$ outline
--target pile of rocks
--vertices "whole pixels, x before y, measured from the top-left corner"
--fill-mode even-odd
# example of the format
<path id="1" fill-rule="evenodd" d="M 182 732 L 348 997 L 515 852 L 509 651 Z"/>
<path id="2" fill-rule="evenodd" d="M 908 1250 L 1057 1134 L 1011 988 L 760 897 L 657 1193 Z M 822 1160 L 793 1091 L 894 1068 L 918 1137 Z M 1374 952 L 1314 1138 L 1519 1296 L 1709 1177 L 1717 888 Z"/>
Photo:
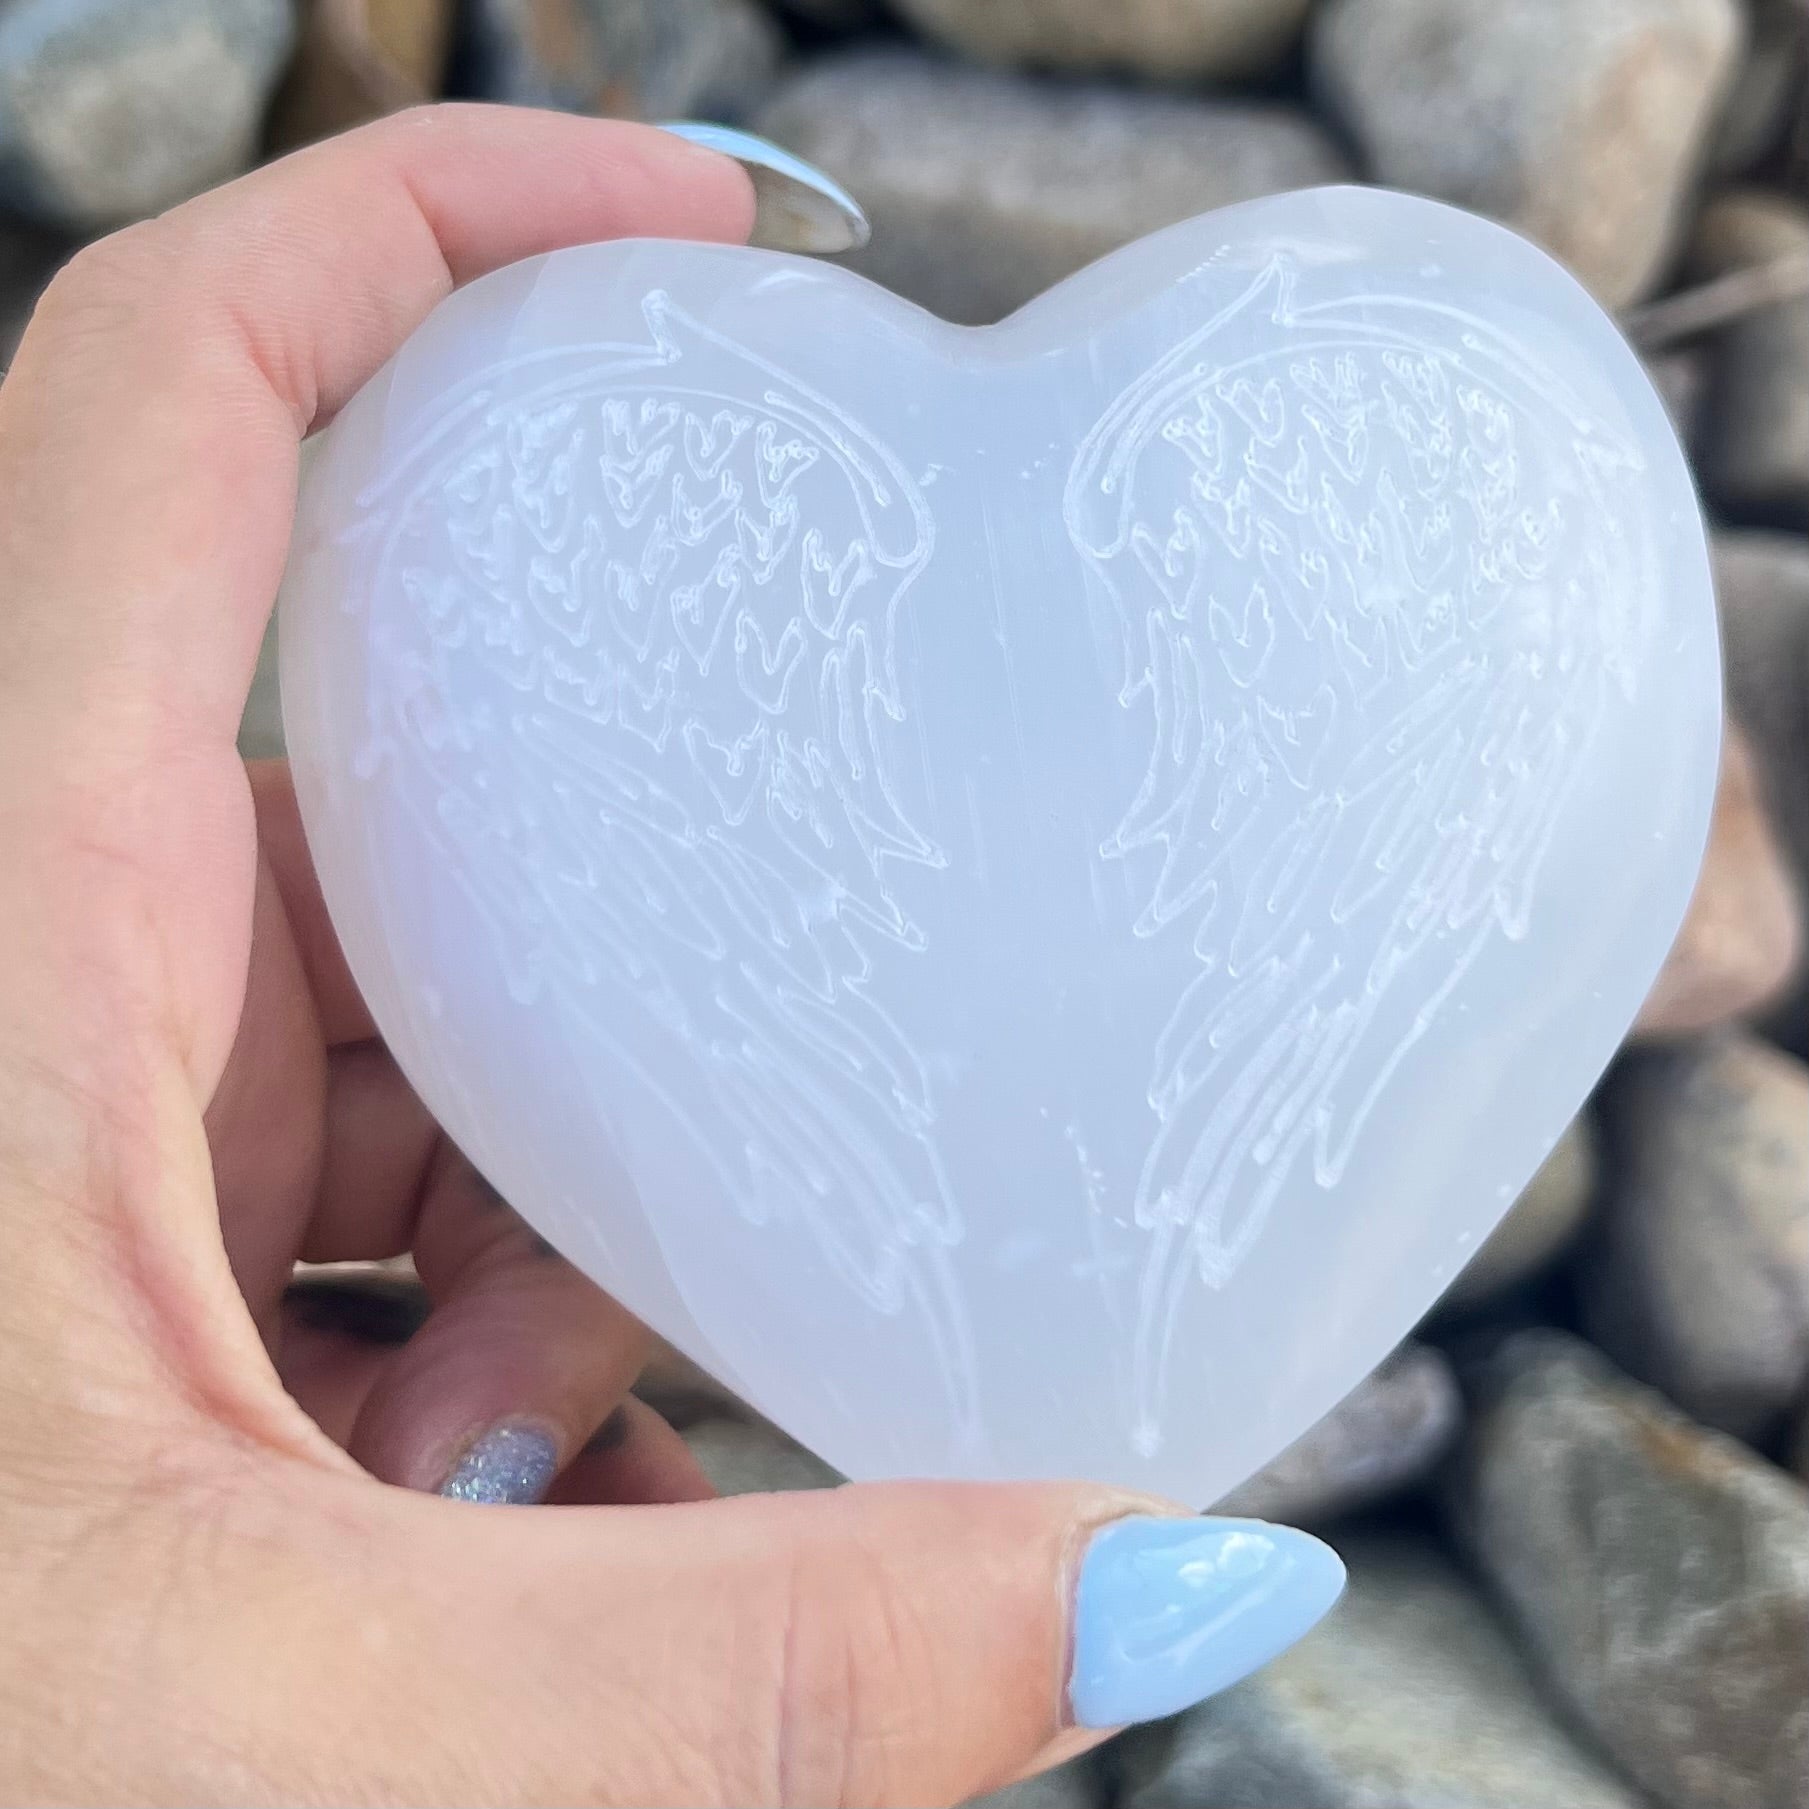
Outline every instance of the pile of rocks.
<path id="1" fill-rule="evenodd" d="M 438 92 L 654 117 L 745 121 L 827 168 L 864 202 L 876 227 L 860 269 L 954 320 L 988 322 L 1127 238 L 1218 205 L 1306 183 L 1368 179 L 1429 193 L 1504 219 L 1563 258 L 1648 352 L 1714 515 L 1731 723 L 1708 859 L 1687 924 L 1624 1054 L 1507 1219 L 1410 1342 L 1227 1506 L 1324 1528 L 1352 1565 L 1349 1602 L 1294 1652 L 1225 1697 L 1007 1795 L 1027 1804 L 1400 1809 L 1803 1809 L 1809 1794 L 1809 1007 L 1802 903 L 1809 880 L 1809 6 L 1802 0 L 642 0 L 8 0 L 0 9 L 0 358 L 48 270 L 81 237 L 165 206 L 274 150 Z M 725 1490 L 827 1486 L 835 1476 L 698 1376 L 666 1363 L 644 1381 Z M 266 684 L 245 728 L 248 752 L 281 748 Z"/>

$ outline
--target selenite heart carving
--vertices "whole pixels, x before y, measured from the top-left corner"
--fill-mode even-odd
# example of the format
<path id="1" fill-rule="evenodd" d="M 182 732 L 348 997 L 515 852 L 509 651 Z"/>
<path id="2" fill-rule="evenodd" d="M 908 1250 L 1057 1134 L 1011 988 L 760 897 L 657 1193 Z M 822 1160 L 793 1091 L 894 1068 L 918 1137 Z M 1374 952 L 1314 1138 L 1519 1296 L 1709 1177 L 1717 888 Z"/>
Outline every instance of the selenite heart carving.
<path id="1" fill-rule="evenodd" d="M 1523 241 L 1452 209 L 1383 192 L 1326 189 L 1251 203 L 1134 243 L 990 330 L 951 328 L 841 270 L 751 250 L 644 241 L 571 250 L 508 269 L 447 300 L 325 436 L 304 493 L 281 621 L 284 710 L 308 834 L 347 956 L 402 1067 L 460 1145 L 536 1228 L 650 1323 L 848 1474 L 1092 1475 L 1206 1504 L 1301 1433 L 1398 1340 L 1514 1198 L 1595 1080 L 1646 993 L 1685 909 L 1707 829 L 1720 721 L 1717 640 L 1701 523 L 1673 432 L 1629 349 L 1575 283 Z"/>

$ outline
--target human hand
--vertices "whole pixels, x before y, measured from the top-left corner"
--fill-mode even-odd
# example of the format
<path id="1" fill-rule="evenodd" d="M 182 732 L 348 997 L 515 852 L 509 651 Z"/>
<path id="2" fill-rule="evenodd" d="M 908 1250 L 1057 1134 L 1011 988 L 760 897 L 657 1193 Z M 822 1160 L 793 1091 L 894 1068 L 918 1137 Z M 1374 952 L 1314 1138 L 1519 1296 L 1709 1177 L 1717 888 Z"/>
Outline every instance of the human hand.
<path id="1" fill-rule="evenodd" d="M 542 1246 L 438 1133 L 384 1051 L 339 955 L 309 865 L 285 768 L 243 766 L 233 740 L 286 551 L 300 438 L 333 414 L 451 285 L 528 254 L 617 233 L 744 238 L 754 197 L 735 162 L 646 128 L 521 112 L 455 107 L 406 115 L 296 156 L 82 253 L 49 290 L 0 393 L 0 1215 L 9 1260 L 0 1334 L 0 1794 L 13 1801 L 951 1802 L 1082 1749 L 1108 1724 L 1172 1711 L 1245 1673 L 1303 1632 L 1337 1593 L 1337 1560 L 1308 1538 L 1083 1486 L 888 1485 L 718 1503 L 668 1426 L 625 1394 L 646 1348 L 636 1322 Z M 293 1262 L 412 1253 L 436 1305 L 421 1333 L 397 1350 L 334 1338 L 283 1313 Z M 558 1472 L 556 1507 L 498 1514 L 432 1493 L 529 1497 Z"/>

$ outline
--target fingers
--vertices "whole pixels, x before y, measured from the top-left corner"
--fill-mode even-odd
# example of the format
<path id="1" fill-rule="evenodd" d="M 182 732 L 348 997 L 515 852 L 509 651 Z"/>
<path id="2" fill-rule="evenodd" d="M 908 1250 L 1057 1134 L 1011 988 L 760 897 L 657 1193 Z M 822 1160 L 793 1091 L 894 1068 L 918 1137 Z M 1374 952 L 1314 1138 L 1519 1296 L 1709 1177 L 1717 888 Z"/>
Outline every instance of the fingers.
<path id="1" fill-rule="evenodd" d="M 237 1275 L 256 1307 L 279 1292 L 274 1260 L 255 1260 L 278 1243 L 272 1218 L 291 1226 L 290 1240 L 275 1251 L 286 1277 L 303 1217 L 310 1220 L 298 1253 L 315 1263 L 387 1257 L 411 1250 L 439 1308 L 405 1349 L 382 1351 L 318 1323 L 327 1308 L 318 1293 L 289 1291 L 276 1344 L 280 1374 L 318 1423 L 379 1476 L 416 1487 L 542 1492 L 557 1468 L 575 1462 L 564 1500 L 692 1499 L 711 1492 L 680 1441 L 654 1414 L 620 1413 L 602 1443 L 592 1436 L 618 1406 L 646 1347 L 643 1330 L 533 1234 L 447 1143 L 386 1050 L 371 1037 L 370 1022 L 328 920 L 304 841 L 286 763 L 269 762 L 250 768 L 262 856 L 257 939 L 266 958 L 255 962 L 246 1021 L 256 1015 L 263 1029 L 236 1046 L 210 1113 L 218 1172 L 230 1182 L 254 1152 L 258 1180 L 267 1181 L 267 1126 L 287 1121 L 270 1096 L 270 1080 L 298 1069 L 280 1005 L 302 992 L 315 1059 L 327 1040 L 323 1107 L 297 1116 L 325 1127 L 309 1176 L 308 1214 L 256 1213 L 257 1226 L 228 1241 Z M 236 1187 L 221 1185 L 223 1215 L 235 1203 Z M 280 940 L 261 929 L 271 915 L 286 933 Z"/>
<path id="2" fill-rule="evenodd" d="M 413 1239 L 414 1261 L 435 1307 L 419 1333 L 386 1364 L 361 1408 L 349 1447 L 353 1456 L 382 1479 L 429 1491 L 447 1490 L 484 1500 L 536 1501 L 626 1395 L 648 1350 L 649 1336 L 635 1318 L 579 1273 L 524 1223 L 455 1149 L 442 1143 L 423 1192 Z"/>
<path id="3" fill-rule="evenodd" d="M 245 994 L 233 1046 L 205 1115 L 221 1229 L 234 1276 L 270 1343 L 276 1306 L 299 1253 L 318 1261 L 391 1255 L 407 1249 L 426 1165 L 439 1133 L 384 1051 L 374 1042 L 332 1047 L 375 1034 L 325 911 L 305 845 L 286 763 L 272 761 L 247 767 L 257 822 L 259 858 Z"/>
<path id="4" fill-rule="evenodd" d="M 29 574 L 10 613 L 5 689 L 64 701 L 105 693 L 107 733 L 126 744 L 233 735 L 285 552 L 298 440 L 368 378 L 451 287 L 528 255 L 571 243 L 624 235 L 744 238 L 753 216 L 752 186 L 732 160 L 646 127 L 521 110 L 454 106 L 407 113 L 305 150 L 82 253 L 54 282 L 24 337 L 0 403 L 0 492 L 13 500 L 3 552 Z"/>
<path id="5" fill-rule="evenodd" d="M 554 1505 L 650 1505 L 713 1499 L 717 1492 L 678 1432 L 654 1409 L 631 1395 L 615 1408 L 554 1483 L 546 1499 Z"/>
<path id="6" fill-rule="evenodd" d="M 359 1411 L 387 1361 L 414 1336 L 426 1319 L 429 1304 L 418 1283 L 408 1278 L 367 1272 L 315 1274 L 296 1281 L 284 1292 L 280 1307 L 281 1324 L 275 1352 L 279 1377 L 288 1392 L 331 1440 L 343 1448 L 350 1442 Z"/>
<path id="7" fill-rule="evenodd" d="M 277 1301 L 291 1272 L 316 1198 L 320 1170 L 322 1113 L 328 1086 L 326 1059 L 312 997 L 296 953 L 279 890 L 268 865 L 259 862 L 253 912 L 252 948 L 238 1033 L 205 1116 L 221 1235 L 234 1276 L 268 1342 Z"/>
<path id="8" fill-rule="evenodd" d="M 21 970 L 0 980 L 8 1020 L 44 1019 L 53 1044 L 40 1058 L 86 1085 L 98 1046 L 134 1070 L 109 1090 L 139 1083 L 148 1058 L 171 1052 L 202 1102 L 211 1096 L 238 1022 L 253 879 L 245 782 L 232 743 L 287 549 L 301 432 L 342 403 L 453 284 L 534 252 L 621 233 L 728 239 L 745 233 L 754 209 L 748 177 L 732 160 L 647 127 L 511 109 L 451 107 L 403 115 L 304 151 L 79 254 L 46 292 L 0 393 L 0 775 L 0 838 L 27 885 L 0 869 L 0 918 Z M 59 1004 L 104 990 L 108 1022 L 67 1027 Z"/>
<path id="9" fill-rule="evenodd" d="M 328 1059 L 327 1097 L 319 1191 L 300 1258 L 317 1263 L 389 1259 L 411 1251 L 427 1186 L 445 1147 L 442 1133 L 382 1043 L 370 1042 L 334 1050 Z"/>
<path id="10" fill-rule="evenodd" d="M 385 1653 L 456 1653 L 450 1665 L 361 1664 L 355 1639 L 335 1687 L 354 1694 L 379 1746 L 364 1759 L 399 1798 L 657 1804 L 952 1804 L 997 1786 L 1097 1738 L 1102 1714 L 1122 1721 L 1170 1713 L 1241 1676 L 1300 1635 L 1336 1597 L 1342 1567 L 1317 1541 L 1258 1524 L 1148 1515 L 1149 1503 L 1086 1487 L 906 1484 L 697 1503 L 669 1508 L 496 1512 L 391 1495 L 360 1584 L 363 1624 L 382 1627 Z M 384 1734 L 391 1713 L 399 1726 L 458 1728 L 457 1748 Z M 318 1725 L 340 1725 L 338 1705 L 311 1681 L 305 1694 Z"/>
<path id="11" fill-rule="evenodd" d="M 427 1324 L 430 1303 L 417 1280 L 363 1271 L 307 1275 L 290 1286 L 282 1299 L 278 1370 L 285 1387 L 327 1436 L 343 1447 L 352 1445 L 361 1411 L 397 1355 Z M 718 1493 L 683 1439 L 657 1411 L 631 1395 L 613 1408 L 546 1489 L 547 1500 L 558 1505 L 636 1505 L 706 1500 Z M 464 1497 L 498 1494 L 472 1485 L 524 1471 L 519 1422 L 504 1424 L 509 1437 L 487 1463 L 471 1464 L 468 1451 L 452 1467 Z M 542 1453 L 527 1450 L 539 1493 L 546 1470 L 557 1458 L 549 1445 Z"/>
<path id="12" fill-rule="evenodd" d="M 414 1279 L 362 1271 L 306 1275 L 283 1294 L 277 1368 L 285 1387 L 327 1436 L 344 1448 L 353 1445 L 360 1414 L 389 1367 L 429 1320 L 429 1302 Z M 543 1449 L 524 1448 L 537 1493 L 557 1505 L 639 1505 L 711 1499 L 717 1492 L 679 1433 L 653 1408 L 631 1395 L 613 1408 L 547 1486 L 547 1472 L 558 1459 L 550 1440 Z M 469 1447 L 449 1469 L 463 1497 L 499 1497 L 496 1478 L 524 1473 L 523 1422 L 503 1422 L 505 1438 L 483 1462 L 471 1463 Z"/>

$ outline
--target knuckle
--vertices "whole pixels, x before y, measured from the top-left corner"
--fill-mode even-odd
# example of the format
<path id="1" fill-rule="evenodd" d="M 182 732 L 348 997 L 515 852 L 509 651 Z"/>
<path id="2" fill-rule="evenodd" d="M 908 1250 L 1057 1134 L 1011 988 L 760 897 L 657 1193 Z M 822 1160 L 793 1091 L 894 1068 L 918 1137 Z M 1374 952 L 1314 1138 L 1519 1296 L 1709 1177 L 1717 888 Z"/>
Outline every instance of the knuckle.
<path id="1" fill-rule="evenodd" d="M 469 108 L 467 103 L 441 101 L 422 101 L 404 107 L 343 134 L 339 139 L 326 141 L 321 149 L 336 149 L 339 153 L 358 159 L 406 145 L 419 134 L 446 130 Z"/>
<path id="2" fill-rule="evenodd" d="M 125 228 L 78 250 L 51 279 L 34 311 L 32 329 L 38 335 L 55 335 L 64 344 L 111 339 L 140 325 L 148 299 L 168 291 L 170 262 L 175 252 L 171 232 L 154 220 Z"/>
<path id="3" fill-rule="evenodd" d="M 120 230 L 83 246 L 66 262 L 46 290 L 46 300 L 66 309 L 125 308 L 162 271 L 168 257 L 168 234 L 155 222 L 143 222 Z"/>
<path id="4" fill-rule="evenodd" d="M 937 1669 L 927 1628 L 913 1611 L 903 1581 L 847 1514 L 843 1528 L 795 1559 L 788 1576 L 780 1640 L 778 1722 L 772 1757 L 773 1800 L 782 1805 L 872 1805 L 905 1802 L 927 1739 L 934 1738 Z"/>

